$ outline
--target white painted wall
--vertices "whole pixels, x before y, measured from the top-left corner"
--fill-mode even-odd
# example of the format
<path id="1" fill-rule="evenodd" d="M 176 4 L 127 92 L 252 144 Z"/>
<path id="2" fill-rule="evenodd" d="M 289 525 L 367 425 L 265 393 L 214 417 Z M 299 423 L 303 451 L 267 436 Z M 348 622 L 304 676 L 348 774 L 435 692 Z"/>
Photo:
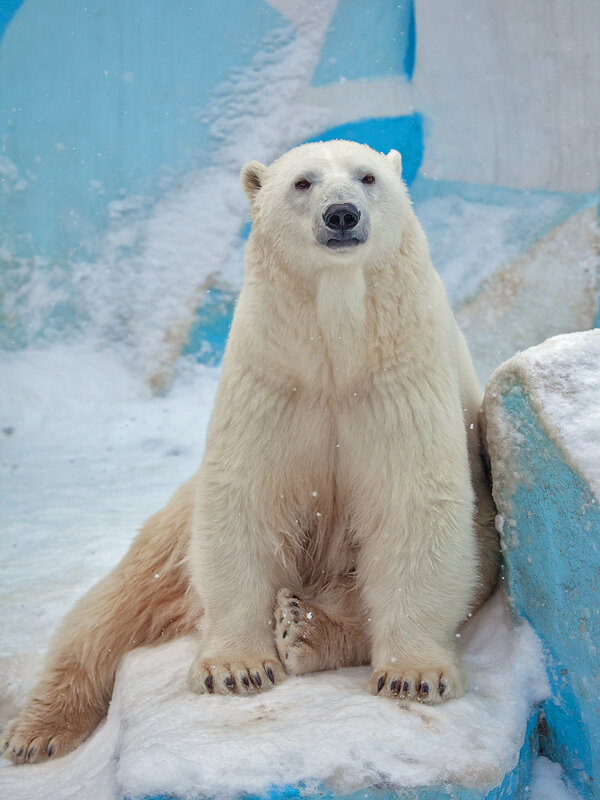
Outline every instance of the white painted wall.
<path id="1" fill-rule="evenodd" d="M 417 55 L 413 84 L 414 104 L 428 122 L 423 174 L 427 177 L 532 189 L 578 192 L 593 192 L 600 186 L 600 3 L 596 0 L 428 0 L 416 0 Z"/>

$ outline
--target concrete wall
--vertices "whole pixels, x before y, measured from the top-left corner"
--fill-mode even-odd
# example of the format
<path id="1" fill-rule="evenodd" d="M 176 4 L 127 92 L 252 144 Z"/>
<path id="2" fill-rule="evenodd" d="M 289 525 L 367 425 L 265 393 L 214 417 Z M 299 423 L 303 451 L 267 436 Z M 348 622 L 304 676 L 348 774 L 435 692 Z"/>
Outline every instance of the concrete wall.
<path id="1" fill-rule="evenodd" d="M 430 177 L 533 189 L 578 192 L 597 192 L 600 182 L 600 40 L 597 33 L 600 22 L 600 7 L 595 0 L 511 0 L 504 3 L 432 0 L 416 0 L 417 51 L 414 86 L 418 107 L 428 122 L 428 137 L 423 171 Z"/>

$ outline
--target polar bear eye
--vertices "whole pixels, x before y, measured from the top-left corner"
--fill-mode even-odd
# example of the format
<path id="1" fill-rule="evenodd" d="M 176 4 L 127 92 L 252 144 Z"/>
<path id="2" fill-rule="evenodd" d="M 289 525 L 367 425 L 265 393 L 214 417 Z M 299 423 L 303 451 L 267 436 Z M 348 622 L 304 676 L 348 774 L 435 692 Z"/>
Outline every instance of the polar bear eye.
<path id="1" fill-rule="evenodd" d="M 298 180 L 295 184 L 296 189 L 303 191 L 305 191 L 310 188 L 311 184 L 307 179 L 300 179 L 302 180 Z"/>
<path id="2" fill-rule="evenodd" d="M 362 183 L 369 185 L 371 185 L 375 183 L 375 177 L 371 174 L 366 174 L 362 179 Z"/>

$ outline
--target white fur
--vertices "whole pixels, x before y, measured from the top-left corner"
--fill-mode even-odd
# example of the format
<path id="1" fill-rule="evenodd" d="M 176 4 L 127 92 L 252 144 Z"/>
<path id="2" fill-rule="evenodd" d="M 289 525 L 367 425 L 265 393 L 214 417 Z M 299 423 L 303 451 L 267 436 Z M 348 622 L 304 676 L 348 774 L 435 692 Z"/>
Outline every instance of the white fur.
<path id="1" fill-rule="evenodd" d="M 406 671 L 449 671 L 459 694 L 461 680 L 454 654 L 454 632 L 478 593 L 478 559 L 465 425 L 476 427 L 479 398 L 470 360 L 439 279 L 430 262 L 427 245 L 399 174 L 401 159 L 394 151 L 387 157 L 359 144 L 339 141 L 297 147 L 267 168 L 252 161 L 241 174 L 252 204 L 253 227 L 246 253 L 246 279 L 233 322 L 198 488 L 189 560 L 193 579 L 206 613 L 200 658 L 202 664 L 275 658 L 270 618 L 274 595 L 281 586 L 313 589 L 325 574 L 330 580 L 355 566 L 372 645 L 372 662 L 376 674 L 400 667 Z M 349 251 L 332 251 L 315 240 L 315 230 L 330 203 L 353 202 L 369 220 L 369 240 Z M 479 490 L 490 498 L 480 463 L 473 468 Z M 472 461 L 479 462 L 478 433 L 474 433 Z M 309 190 L 295 188 L 301 178 L 312 182 Z M 376 177 L 371 187 L 360 181 L 365 173 Z"/>

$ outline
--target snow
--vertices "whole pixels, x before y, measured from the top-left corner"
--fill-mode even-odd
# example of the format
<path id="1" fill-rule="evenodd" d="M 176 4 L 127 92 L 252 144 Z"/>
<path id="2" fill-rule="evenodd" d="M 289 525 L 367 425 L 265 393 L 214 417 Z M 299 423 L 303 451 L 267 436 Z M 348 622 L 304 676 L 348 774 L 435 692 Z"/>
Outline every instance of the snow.
<path id="1" fill-rule="evenodd" d="M 0 547 L 0 612 L 4 620 L 0 637 L 0 726 L 16 713 L 16 699 L 30 683 L 52 630 L 78 597 L 108 571 L 125 552 L 137 526 L 167 500 L 170 493 L 196 470 L 202 455 L 206 427 L 218 379 L 217 369 L 180 363 L 178 381 L 169 394 L 153 398 L 142 378 L 130 369 L 118 351 L 103 352 L 91 344 L 56 344 L 47 348 L 0 354 L 0 478 L 3 526 Z"/>
<path id="2" fill-rule="evenodd" d="M 600 348 L 600 328 L 552 337 L 541 344 L 519 353 L 502 365 L 492 376 L 486 390 L 486 397 L 493 398 L 500 397 L 512 387 L 516 380 L 522 384 L 545 431 L 561 449 L 570 465 L 584 477 L 596 497 L 600 499 Z M 512 437 L 522 436 L 509 422 L 506 410 L 497 403 L 488 403 L 488 437 L 505 479 L 509 478 L 510 470 L 502 468 L 503 459 L 510 458 Z M 519 478 L 514 474 L 513 482 Z"/>
<path id="3" fill-rule="evenodd" d="M 498 782 L 515 763 L 530 708 L 548 694 L 540 644 L 527 624 L 511 629 L 499 594 L 466 627 L 459 638 L 471 687 L 466 697 L 437 709 L 414 704 L 407 708 L 367 695 L 368 669 L 356 668 L 292 679 L 268 693 L 247 698 L 198 697 L 188 692 L 185 677 L 197 645 L 193 637 L 130 654 L 121 667 L 108 719 L 78 751 L 53 763 L 20 767 L 4 764 L 0 772 L 0 796 L 26 798 L 117 797 L 120 791 L 136 797 L 145 792 L 172 791 L 183 797 L 204 792 L 225 796 L 298 780 L 323 781 L 340 791 L 384 781 L 409 785 L 457 780 L 469 785 Z M 170 392 L 154 397 L 118 350 L 103 350 L 89 342 L 2 354 L 1 368 L 3 389 L 0 412 L 2 430 L 3 537 L 0 543 L 0 606 L 3 622 L 0 634 L 0 725 L 15 715 L 32 685 L 51 632 L 74 601 L 123 555 L 138 525 L 166 501 L 173 490 L 196 470 L 202 455 L 205 433 L 218 379 L 219 369 L 182 361 Z"/>
<path id="4" fill-rule="evenodd" d="M 270 784 L 283 785 L 304 781 L 308 787 L 324 783 L 334 792 L 346 793 L 375 784 L 412 786 L 456 782 L 471 786 L 498 783 L 514 765 L 531 705 L 547 694 L 539 641 L 526 624 L 514 630 L 507 624 L 502 597 L 498 595 L 463 634 L 464 658 L 471 686 L 468 696 L 438 709 L 415 704 L 405 707 L 370 696 L 366 691 L 369 668 L 354 668 L 294 678 L 265 694 L 247 698 L 191 698 L 186 683 L 187 668 L 198 644 L 192 639 L 182 640 L 151 654 L 139 652 L 127 659 L 119 677 L 117 700 L 122 729 L 117 780 L 129 795 L 169 790 L 184 798 L 195 793 L 228 797 L 243 791 L 264 793 Z"/>
<path id="5" fill-rule="evenodd" d="M 592 328 L 597 320 L 600 270 L 600 231 L 597 208 L 590 206 L 570 216 L 536 241 L 525 253 L 497 270 L 479 287 L 476 295 L 456 310 L 457 320 L 466 337 L 477 372 L 483 385 L 497 366 L 516 353 L 558 334 Z"/>
<path id="6" fill-rule="evenodd" d="M 581 800 L 581 795 L 567 782 L 560 766 L 541 755 L 534 762 L 527 796 L 527 800 Z"/>
<path id="7" fill-rule="evenodd" d="M 595 198 L 578 195 L 537 191 L 520 191 L 498 187 L 478 186 L 456 182 L 433 181 L 419 176 L 410 189 L 417 215 L 428 238 L 432 262 L 441 275 L 452 306 L 458 308 L 476 294 L 483 281 L 524 253 L 542 235 L 583 207 Z"/>

